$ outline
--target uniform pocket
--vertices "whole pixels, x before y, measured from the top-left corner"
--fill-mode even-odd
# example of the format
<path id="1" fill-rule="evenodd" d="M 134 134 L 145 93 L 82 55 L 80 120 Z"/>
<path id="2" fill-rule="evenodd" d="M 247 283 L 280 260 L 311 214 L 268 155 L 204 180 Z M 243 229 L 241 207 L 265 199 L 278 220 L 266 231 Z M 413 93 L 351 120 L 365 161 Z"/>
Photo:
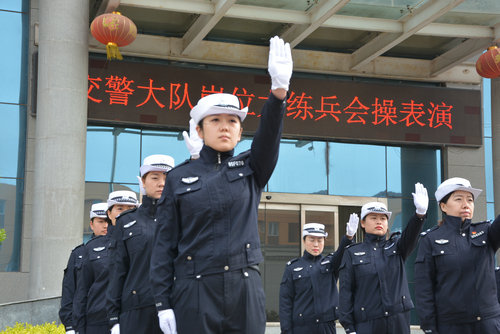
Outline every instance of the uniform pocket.
<path id="1" fill-rule="evenodd" d="M 375 269 L 368 254 L 364 254 L 362 255 L 356 255 L 352 256 L 352 263 L 354 271 L 357 276 L 363 276 L 371 274 L 375 272 Z"/>
<path id="2" fill-rule="evenodd" d="M 123 240 L 127 249 L 128 253 L 131 254 L 143 249 L 144 249 L 145 245 L 145 237 L 142 230 L 139 226 L 135 226 L 132 228 L 128 229 L 124 229 L 123 234 L 124 232 L 123 239 Z"/>
<path id="3" fill-rule="evenodd" d="M 226 171 L 226 175 L 227 179 L 230 184 L 229 188 L 231 192 L 232 199 L 240 198 L 245 195 L 245 193 L 249 191 L 248 186 L 248 178 L 255 172 L 248 166 L 239 168 L 229 169 Z"/>
<path id="4" fill-rule="evenodd" d="M 175 195 L 179 203 L 180 211 L 188 215 L 195 215 L 198 211 L 195 207 L 207 200 L 207 196 L 204 196 L 203 193 L 202 181 L 199 180 L 192 184 L 183 184 L 175 190 Z"/>

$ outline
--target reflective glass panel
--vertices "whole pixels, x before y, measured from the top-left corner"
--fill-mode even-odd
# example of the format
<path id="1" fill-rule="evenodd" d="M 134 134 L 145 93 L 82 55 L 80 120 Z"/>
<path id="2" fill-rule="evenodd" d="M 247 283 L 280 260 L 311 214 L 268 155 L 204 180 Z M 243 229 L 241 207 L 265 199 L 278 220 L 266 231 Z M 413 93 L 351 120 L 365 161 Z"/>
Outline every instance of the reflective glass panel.
<path id="1" fill-rule="evenodd" d="M 484 77 L 482 81 L 483 83 L 483 89 L 482 94 L 483 100 L 484 122 L 484 136 L 487 137 L 491 137 L 492 135 L 491 122 L 491 80 L 489 79 L 484 79 Z"/>
<path id="2" fill-rule="evenodd" d="M 486 192 L 486 198 L 487 202 L 494 202 L 494 195 L 493 172 L 492 149 L 492 138 L 484 138 L 485 170 Z"/>
<path id="3" fill-rule="evenodd" d="M 27 1 L 25 0 L 2 0 L 0 3 L 0 10 L 18 11 L 22 11 L 23 3 Z M 1 23 L 1 19 L 0 21 Z"/>
<path id="4" fill-rule="evenodd" d="M 369 196 L 386 197 L 386 179 L 385 146 L 338 143 L 329 143 L 329 193 L 335 195 L 364 196 Z"/>
<path id="5" fill-rule="evenodd" d="M 326 163 L 326 142 L 299 140 L 293 140 L 283 139 L 281 142 L 278 162 L 273 174 L 268 184 L 270 192 L 283 192 L 313 194 L 327 194 Z"/>
<path id="6" fill-rule="evenodd" d="M 141 164 L 145 157 L 154 154 L 164 154 L 174 157 L 176 165 L 181 163 L 190 157 L 189 151 L 187 149 L 183 139 L 182 134 L 178 132 L 156 131 L 144 130 L 142 133 L 142 141 Z"/>
<path id="7" fill-rule="evenodd" d="M 22 204 L 24 183 L 22 179 L 16 179 L 0 178 L 0 228 L 5 229 L 7 238 L 0 244 L 0 271 L 19 271 L 22 224 Z"/>
<path id="8" fill-rule="evenodd" d="M 397 197 L 401 196 L 401 160 L 401 147 L 386 146 L 387 158 L 387 197 Z"/>
<path id="9" fill-rule="evenodd" d="M 87 130 L 86 165 L 86 181 L 132 183 L 138 183 L 136 176 L 139 175 L 139 170 L 141 162 L 140 149 L 140 130 L 135 129 L 102 127 L 89 126 Z"/>
<path id="10" fill-rule="evenodd" d="M 0 103 L 0 141 L 1 143 L 0 148 L 0 177 L 15 177 L 24 178 L 25 143 L 26 138 L 25 131 L 26 125 L 25 123 L 26 107 L 18 105 L 9 105 Z"/>
<path id="11" fill-rule="evenodd" d="M 300 256 L 301 239 L 300 236 L 300 211 L 296 210 L 260 209 L 258 219 L 262 251 L 264 256 L 264 262 L 260 264 L 264 289 L 266 296 L 266 309 L 267 321 L 271 322 L 275 322 L 279 321 L 278 315 L 279 309 L 279 290 L 280 284 L 286 263 L 291 259 Z"/>
<path id="12" fill-rule="evenodd" d="M 0 71 L 1 75 L 0 82 L 0 102 L 15 103 L 26 103 L 26 95 L 25 88 L 21 86 L 22 80 L 26 74 L 23 69 L 22 56 L 23 29 L 22 18 L 23 14 L 10 12 L 0 11 L 0 44 L 2 47 L 0 54 Z"/>

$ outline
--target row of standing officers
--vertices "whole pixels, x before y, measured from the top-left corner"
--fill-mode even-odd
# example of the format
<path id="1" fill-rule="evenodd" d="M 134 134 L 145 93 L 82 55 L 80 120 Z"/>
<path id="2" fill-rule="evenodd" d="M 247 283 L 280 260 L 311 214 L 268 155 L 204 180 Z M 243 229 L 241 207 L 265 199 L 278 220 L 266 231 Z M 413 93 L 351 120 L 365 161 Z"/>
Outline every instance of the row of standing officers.
<path id="1" fill-rule="evenodd" d="M 94 205 L 91 211 L 91 226 L 96 237 L 73 250 L 65 273 L 60 317 L 68 332 L 92 334 L 147 333 L 159 334 L 230 333 L 262 334 L 265 330 L 265 299 L 258 264 L 262 262 L 257 217 L 261 193 L 271 176 L 277 161 L 287 94 L 293 66 L 289 44 L 275 36 L 270 42 L 268 69 L 271 79 L 271 92 L 264 106 L 250 150 L 234 157 L 234 149 L 241 136 L 248 107 L 241 108 L 238 96 L 220 93 L 203 97 L 191 111 L 190 136 L 184 135 L 192 158 L 174 168 L 173 158 L 163 155 L 148 156 L 141 167 L 143 201 L 140 206 L 133 192 L 115 192 L 110 194 L 107 203 Z M 360 219 L 353 213 L 347 225 L 347 234 L 336 253 L 321 256 L 326 235 L 322 224 L 305 224 L 303 234 L 306 252 L 302 258 L 291 260 L 285 269 L 280 290 L 280 317 L 282 333 L 335 333 L 334 321 L 338 318 L 348 333 L 409 334 L 409 310 L 413 308 L 403 264 L 417 244 L 428 206 L 427 190 L 417 183 L 413 196 L 416 212 L 402 233 L 388 234 L 388 222 L 391 214 L 381 202 L 366 203 L 361 209 L 361 225 L 365 231 L 364 242 L 351 244 Z M 497 300 L 494 272 L 494 255 L 500 244 L 500 221 L 472 223 L 474 200 L 480 193 L 465 179 L 453 178 L 442 183 L 435 193 L 443 214 L 443 221 L 433 229 L 422 233 L 416 261 L 416 303 L 424 333 L 500 333 L 500 306 Z M 336 284 L 340 277 L 340 289 Z"/>

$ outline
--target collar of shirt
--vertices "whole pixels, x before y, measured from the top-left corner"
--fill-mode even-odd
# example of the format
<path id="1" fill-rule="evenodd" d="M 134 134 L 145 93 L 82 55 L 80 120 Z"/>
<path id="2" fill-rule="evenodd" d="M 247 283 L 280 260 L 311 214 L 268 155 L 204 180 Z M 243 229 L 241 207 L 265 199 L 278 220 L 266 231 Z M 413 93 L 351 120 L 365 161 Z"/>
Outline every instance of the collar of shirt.
<path id="1" fill-rule="evenodd" d="M 367 233 L 365 235 L 365 242 L 372 243 L 376 243 L 385 242 L 386 240 L 386 235 L 381 236 Z"/>
<path id="2" fill-rule="evenodd" d="M 317 256 L 315 256 L 311 254 L 305 250 L 303 254 L 303 258 L 309 261 L 316 262 L 314 261 L 318 261 L 322 258 L 321 254 Z"/>
<path id="3" fill-rule="evenodd" d="M 220 152 L 217 151 L 208 146 L 204 145 L 201 151 L 200 152 L 200 160 L 204 161 L 205 162 L 213 164 L 218 163 L 218 154 L 220 153 L 220 156 L 221 162 L 233 156 L 234 154 L 234 149 L 226 152 Z"/>
<path id="4" fill-rule="evenodd" d="M 470 226 L 471 221 L 470 219 L 466 219 L 466 220 L 462 222 L 462 218 L 460 217 L 444 215 L 443 218 L 443 223 L 441 227 L 445 228 L 445 229 L 453 231 L 457 233 L 461 233 L 467 230 Z"/>

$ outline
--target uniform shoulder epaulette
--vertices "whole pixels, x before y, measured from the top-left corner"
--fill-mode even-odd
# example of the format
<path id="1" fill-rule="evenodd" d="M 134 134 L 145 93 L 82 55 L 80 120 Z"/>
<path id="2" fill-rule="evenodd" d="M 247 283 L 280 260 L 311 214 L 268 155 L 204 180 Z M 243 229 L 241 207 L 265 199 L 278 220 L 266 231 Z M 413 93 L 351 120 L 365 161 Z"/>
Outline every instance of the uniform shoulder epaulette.
<path id="1" fill-rule="evenodd" d="M 173 171 L 174 170 L 178 169 L 180 167 L 189 163 L 193 161 L 193 160 L 189 158 L 178 164 L 171 170 L 170 169 L 169 173 Z"/>
<path id="2" fill-rule="evenodd" d="M 85 245 L 84 244 L 83 242 L 82 244 L 75 246 L 72 250 L 72 252 Z"/>
<path id="3" fill-rule="evenodd" d="M 287 262 L 287 266 L 291 265 L 291 264 L 299 259 L 300 258 L 296 258 L 292 259 Z"/>
<path id="4" fill-rule="evenodd" d="M 99 240 L 101 240 L 101 239 L 106 237 L 106 235 L 99 235 L 101 236 L 96 236 L 88 241 L 86 244 L 86 246 L 96 242 Z"/>
<path id="5" fill-rule="evenodd" d="M 390 235 L 389 240 L 393 239 L 400 236 L 401 234 L 401 232 L 399 231 L 395 231 L 397 232 L 394 232 Z"/>
<path id="6" fill-rule="evenodd" d="M 485 223 L 491 224 L 492 222 L 492 220 L 485 220 L 487 221 L 473 222 L 470 224 L 472 225 L 486 224 Z"/>
<path id="7" fill-rule="evenodd" d="M 230 161 L 242 159 L 243 158 L 250 155 L 251 151 L 250 149 L 245 151 L 244 151 L 239 154 L 238 155 L 231 158 Z"/>
<path id="8" fill-rule="evenodd" d="M 363 244 L 360 242 L 356 243 L 352 243 L 346 246 L 345 249 L 358 245 Z"/>
<path id="9" fill-rule="evenodd" d="M 436 225 L 436 226 L 433 227 L 428 229 L 427 230 L 420 233 L 420 237 L 421 235 L 422 237 L 427 235 L 430 232 L 435 230 L 439 228 L 440 227 Z"/>
<path id="10" fill-rule="evenodd" d="M 135 207 L 130 209 L 129 209 L 120 213 L 116 218 L 117 219 L 122 217 L 128 214 L 129 213 L 135 212 L 138 208 L 139 207 Z"/>

